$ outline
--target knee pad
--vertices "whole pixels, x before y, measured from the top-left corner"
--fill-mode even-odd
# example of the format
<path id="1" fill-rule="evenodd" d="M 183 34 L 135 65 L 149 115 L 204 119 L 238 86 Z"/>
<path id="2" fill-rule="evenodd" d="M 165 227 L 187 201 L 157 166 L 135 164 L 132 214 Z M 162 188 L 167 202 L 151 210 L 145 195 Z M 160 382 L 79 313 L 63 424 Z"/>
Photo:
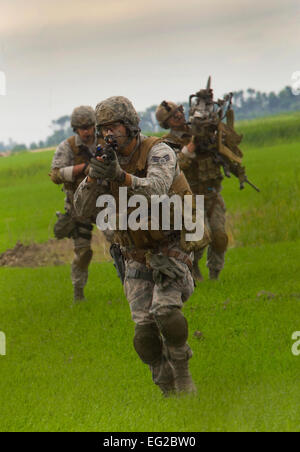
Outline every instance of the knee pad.
<path id="1" fill-rule="evenodd" d="M 135 332 L 134 340 L 133 341 L 135 349 L 140 358 L 145 364 L 152 365 L 156 362 L 161 359 L 162 353 L 162 341 L 159 330 L 155 324 L 146 324 L 144 325 L 136 325 Z"/>
<path id="2" fill-rule="evenodd" d="M 89 248 L 80 248 L 76 250 L 75 249 L 76 256 L 74 260 L 74 262 L 81 270 L 85 271 L 89 268 L 88 267 L 93 255 L 93 251 Z"/>
<path id="3" fill-rule="evenodd" d="M 214 250 L 218 253 L 223 253 L 226 251 L 228 244 L 228 237 L 226 233 L 224 231 L 220 230 L 215 230 L 217 231 L 213 231 L 212 236 L 212 241 L 211 245 Z"/>
<path id="4" fill-rule="evenodd" d="M 164 337 L 168 346 L 181 347 L 186 343 L 188 336 L 188 326 L 187 321 L 179 309 L 174 309 L 169 315 L 160 317 L 158 321 L 161 329 L 161 332 Z"/>

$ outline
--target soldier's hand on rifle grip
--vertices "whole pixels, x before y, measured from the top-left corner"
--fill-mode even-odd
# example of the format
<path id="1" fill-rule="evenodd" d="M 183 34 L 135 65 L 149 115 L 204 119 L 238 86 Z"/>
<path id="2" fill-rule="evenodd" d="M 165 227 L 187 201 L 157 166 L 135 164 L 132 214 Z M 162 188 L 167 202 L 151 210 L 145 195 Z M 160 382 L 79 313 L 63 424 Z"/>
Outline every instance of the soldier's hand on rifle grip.
<path id="1" fill-rule="evenodd" d="M 123 182 L 125 178 L 125 172 L 121 169 L 116 155 L 114 151 L 113 158 L 105 158 L 104 159 L 105 155 L 100 157 L 94 158 L 91 159 L 90 166 L 89 176 L 94 179 L 108 180 L 112 181 Z"/>

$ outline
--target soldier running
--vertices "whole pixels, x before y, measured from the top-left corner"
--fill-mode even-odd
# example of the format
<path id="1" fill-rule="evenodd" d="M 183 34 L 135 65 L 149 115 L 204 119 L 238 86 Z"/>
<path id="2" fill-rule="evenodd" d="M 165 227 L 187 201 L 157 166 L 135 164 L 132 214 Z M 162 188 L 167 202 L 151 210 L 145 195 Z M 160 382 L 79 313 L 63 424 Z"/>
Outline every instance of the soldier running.
<path id="1" fill-rule="evenodd" d="M 196 389 L 189 371 L 189 362 L 192 352 L 187 342 L 188 334 L 188 323 L 181 311 L 183 304 L 192 294 L 194 287 L 191 273 L 192 263 L 189 255 L 182 247 L 180 237 L 181 231 L 133 230 L 129 229 L 125 231 L 117 229 L 114 236 L 114 243 L 120 245 L 125 266 L 124 290 L 130 306 L 132 318 L 135 323 L 134 347 L 141 360 L 150 367 L 154 383 L 158 385 L 165 396 L 176 393 L 194 393 Z M 109 193 L 114 196 L 117 206 L 119 205 L 119 187 L 128 187 L 128 196 L 135 194 L 144 195 L 148 200 L 153 195 L 167 195 L 171 192 L 181 194 L 191 192 L 184 176 L 180 171 L 174 151 L 157 137 L 146 137 L 140 133 L 139 118 L 132 104 L 127 98 L 120 96 L 113 96 L 99 103 L 96 108 L 97 132 L 108 141 L 115 140 L 118 150 L 113 152 L 113 158 L 103 158 L 92 159 L 89 175 L 80 185 L 75 195 L 75 207 L 79 215 L 86 218 L 95 216 L 97 197 L 104 192 L 96 180 L 108 180 L 110 184 Z"/>
<path id="2" fill-rule="evenodd" d="M 176 150 L 180 167 L 184 172 L 194 194 L 204 195 L 206 220 L 210 229 L 212 240 L 208 247 L 207 258 L 207 265 L 210 279 L 217 280 L 224 266 L 225 254 L 228 244 L 228 238 L 225 225 L 226 221 L 226 210 L 225 203 L 221 194 L 223 175 L 221 170 L 224 162 L 226 162 L 227 170 L 237 176 L 242 184 L 246 181 L 245 168 L 241 166 L 241 159 L 231 152 L 230 158 L 218 156 L 218 147 L 216 127 L 214 127 L 201 137 L 195 137 L 195 131 L 186 121 L 184 114 L 183 107 L 169 101 L 163 101 L 156 109 L 156 118 L 161 128 L 170 129 L 169 133 L 163 137 L 164 141 Z M 205 120 L 209 120 L 212 104 L 212 91 L 209 86 L 206 90 L 201 90 L 201 95 L 204 100 L 203 107 L 206 113 Z M 201 281 L 203 277 L 199 269 L 198 261 L 204 255 L 205 248 L 194 252 L 193 275 L 196 280 Z M 232 126 L 232 134 L 235 138 L 234 147 L 242 140 L 234 131 Z"/>
<path id="3" fill-rule="evenodd" d="M 65 203 L 65 215 L 58 213 L 58 220 L 54 229 L 57 238 L 71 237 L 73 239 L 75 256 L 72 264 L 71 273 L 71 277 L 74 290 L 74 301 L 76 302 L 84 300 L 84 288 L 88 279 L 88 267 L 92 257 L 91 240 L 93 227 L 90 221 L 88 222 L 78 217 L 75 212 L 73 202 L 74 194 L 81 181 L 85 178 L 88 172 L 90 159 L 95 155 L 97 143 L 95 132 L 95 114 L 93 108 L 88 106 L 82 106 L 75 108 L 71 116 L 71 126 L 76 134 L 59 144 L 54 155 L 51 168 L 50 177 L 55 184 L 63 184 L 63 190 L 66 194 Z"/>

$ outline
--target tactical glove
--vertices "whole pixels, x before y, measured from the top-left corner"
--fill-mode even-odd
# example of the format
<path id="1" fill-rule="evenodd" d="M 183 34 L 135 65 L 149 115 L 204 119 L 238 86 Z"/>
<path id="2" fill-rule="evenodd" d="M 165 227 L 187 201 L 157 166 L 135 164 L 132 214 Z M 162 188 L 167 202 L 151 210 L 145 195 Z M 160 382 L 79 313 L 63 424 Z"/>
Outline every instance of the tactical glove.
<path id="1" fill-rule="evenodd" d="M 166 256 L 158 254 L 153 254 L 149 253 L 147 256 L 147 263 L 153 270 L 153 279 L 155 283 L 164 287 L 164 286 L 168 284 L 166 277 L 173 279 L 181 278 L 185 276 L 185 272 L 177 261 L 173 258 Z"/>
<path id="2" fill-rule="evenodd" d="M 114 153 L 113 159 L 109 159 L 100 161 L 94 158 L 91 159 L 90 164 L 89 177 L 96 179 L 108 180 L 112 181 L 123 182 L 126 174 L 124 170 L 122 170 L 119 164 L 116 154 Z"/>

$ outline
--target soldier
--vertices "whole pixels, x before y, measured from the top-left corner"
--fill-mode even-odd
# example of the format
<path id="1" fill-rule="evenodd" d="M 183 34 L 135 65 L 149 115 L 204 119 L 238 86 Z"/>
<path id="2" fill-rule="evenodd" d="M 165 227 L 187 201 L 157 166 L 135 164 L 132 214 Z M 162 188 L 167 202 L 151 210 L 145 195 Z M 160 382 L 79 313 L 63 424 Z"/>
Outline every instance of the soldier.
<path id="1" fill-rule="evenodd" d="M 187 124 L 182 109 L 172 102 L 163 101 L 157 109 L 156 114 L 157 119 L 161 127 L 171 129 L 169 134 L 163 137 L 173 147 L 177 147 L 181 152 L 177 154 L 180 166 L 184 172 L 194 194 L 204 195 L 205 199 L 205 208 L 206 220 L 209 226 L 212 240 L 208 247 L 207 258 L 207 265 L 210 279 L 217 280 L 221 271 L 224 266 L 225 254 L 228 243 L 228 238 L 225 227 L 226 211 L 225 204 L 220 192 L 222 188 L 221 184 L 223 177 L 221 170 L 222 166 L 221 161 L 216 159 L 216 153 L 218 149 L 215 132 L 209 138 L 209 143 L 205 141 L 206 137 L 202 140 L 198 140 L 195 144 L 191 128 Z M 239 164 L 231 162 L 228 158 L 227 162 L 229 171 L 236 175 L 239 179 L 241 183 L 245 181 L 245 169 Z M 193 267 L 193 274 L 195 279 L 201 281 L 203 278 L 199 269 L 198 262 L 204 253 L 204 249 L 195 252 Z M 202 90 L 204 95 L 212 99 L 212 90 Z"/>
<path id="2" fill-rule="evenodd" d="M 183 106 L 170 101 L 164 101 L 156 108 L 156 118 L 161 128 L 170 129 L 169 133 L 162 137 L 167 144 L 174 149 L 178 158 L 182 151 L 187 153 L 190 148 L 192 152 L 194 148 L 192 141 L 192 136 L 190 128 L 186 122 Z M 199 268 L 198 262 L 204 251 L 203 252 L 199 251 L 194 251 L 193 268 L 193 276 L 195 280 L 202 281 L 203 277 Z"/>
<path id="3" fill-rule="evenodd" d="M 74 300 L 75 302 L 84 300 L 84 288 L 87 282 L 88 276 L 88 267 L 92 258 L 91 241 L 93 228 L 91 221 L 87 222 L 81 219 L 76 216 L 73 203 L 74 194 L 81 181 L 85 178 L 88 171 L 90 158 L 95 154 L 97 142 L 95 134 L 95 113 L 91 106 L 81 106 L 74 109 L 71 118 L 71 125 L 75 133 L 75 135 L 60 143 L 53 158 L 50 176 L 52 180 L 55 184 L 63 184 L 63 190 L 66 194 L 65 203 L 65 215 L 58 213 L 59 218 L 54 229 L 57 238 L 72 237 L 74 245 L 75 256 L 72 264 L 71 275 L 74 292 Z"/>
<path id="4" fill-rule="evenodd" d="M 196 389 L 189 371 L 188 361 L 193 354 L 187 342 L 188 334 L 188 324 L 181 311 L 183 304 L 191 295 L 194 287 L 190 270 L 192 265 L 189 255 L 182 248 L 180 242 L 180 231 L 162 231 L 142 230 L 134 231 L 129 229 L 125 231 L 116 230 L 113 242 L 120 244 L 125 266 L 124 290 L 130 306 L 132 318 L 135 323 L 134 347 L 141 360 L 150 367 L 154 383 L 158 385 L 165 396 L 174 393 L 192 393 Z M 113 96 L 99 103 L 96 108 L 97 133 L 107 140 L 117 140 L 117 152 L 113 152 L 113 158 L 104 160 L 100 157 L 92 159 L 88 178 L 81 183 L 75 195 L 75 207 L 79 215 L 89 218 L 95 215 L 96 200 L 103 191 L 96 180 L 108 180 L 110 184 L 109 191 L 119 205 L 119 186 L 128 187 L 128 196 L 135 194 L 144 195 L 148 200 L 153 195 L 162 195 L 171 192 L 180 193 L 179 187 L 185 192 L 191 193 L 185 178 L 179 169 L 174 151 L 157 137 L 145 137 L 140 133 L 138 116 L 132 104 L 127 98 L 120 96 Z"/>
<path id="5" fill-rule="evenodd" d="M 182 105 L 178 105 L 170 101 L 164 101 L 156 108 L 156 118 L 161 128 L 170 129 L 169 133 L 163 136 L 164 141 L 175 150 L 176 154 L 180 152 L 184 146 L 188 146 L 191 142 L 192 136 L 190 128 L 186 122 L 184 114 L 184 110 Z"/>

